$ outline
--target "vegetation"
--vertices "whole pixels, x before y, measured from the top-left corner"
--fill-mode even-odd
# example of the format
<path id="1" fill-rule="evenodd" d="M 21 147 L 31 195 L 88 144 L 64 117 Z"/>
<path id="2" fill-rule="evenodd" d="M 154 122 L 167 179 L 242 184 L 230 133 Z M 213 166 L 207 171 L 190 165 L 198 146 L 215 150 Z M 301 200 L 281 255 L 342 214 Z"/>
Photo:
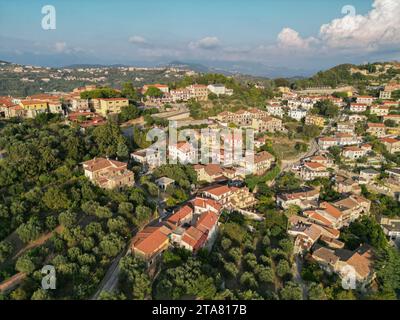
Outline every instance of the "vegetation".
<path id="1" fill-rule="evenodd" d="M 113 156 L 126 157 L 129 149 L 118 127 L 112 123 L 83 133 L 77 129 L 65 126 L 51 120 L 43 124 L 33 120 L 26 120 L 19 124 L 10 123 L 1 129 L 0 148 L 7 150 L 8 157 L 0 162 L 0 186 L 1 192 L 0 215 L 0 261 L 3 265 L 2 270 L 9 270 L 8 276 L 18 272 L 26 272 L 28 276 L 20 287 L 9 294 L 9 299 L 23 298 L 30 299 L 58 298 L 83 299 L 91 296 L 97 288 L 113 258 L 125 248 L 126 237 L 131 235 L 134 229 L 142 226 L 150 220 L 155 208 L 146 195 L 145 191 L 135 188 L 126 188 L 121 191 L 110 191 L 99 189 L 84 177 L 80 168 L 80 162 L 96 156 Z M 57 289 L 47 293 L 40 290 L 42 277 L 40 271 L 44 261 L 55 266 L 57 274 Z M 21 241 L 19 250 L 27 244 L 32 248 L 15 260 L 10 255 L 14 249 L 5 238 L 15 234 Z"/>

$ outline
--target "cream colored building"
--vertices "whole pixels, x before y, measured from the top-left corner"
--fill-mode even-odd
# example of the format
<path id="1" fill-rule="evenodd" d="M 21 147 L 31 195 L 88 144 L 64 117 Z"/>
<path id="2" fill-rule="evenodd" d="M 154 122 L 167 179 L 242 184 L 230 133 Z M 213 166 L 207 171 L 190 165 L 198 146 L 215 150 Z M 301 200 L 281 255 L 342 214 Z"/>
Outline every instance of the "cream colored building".
<path id="1" fill-rule="evenodd" d="M 106 116 L 109 114 L 114 114 L 119 113 L 121 112 L 123 107 L 128 107 L 129 105 L 129 100 L 125 98 L 109 98 L 105 99 L 99 99 L 99 105 L 95 112 L 97 112 L 104 116 Z"/>

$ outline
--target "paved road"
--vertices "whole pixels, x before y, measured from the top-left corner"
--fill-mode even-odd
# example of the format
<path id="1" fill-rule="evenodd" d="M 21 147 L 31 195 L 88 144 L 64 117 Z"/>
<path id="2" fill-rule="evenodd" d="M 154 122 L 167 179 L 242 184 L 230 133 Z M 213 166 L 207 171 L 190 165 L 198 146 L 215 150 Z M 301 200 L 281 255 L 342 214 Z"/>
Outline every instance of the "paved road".
<path id="1" fill-rule="evenodd" d="M 303 299 L 303 300 L 307 300 L 308 294 L 308 290 L 307 286 L 303 280 L 301 276 L 301 272 L 303 263 L 301 257 L 298 256 L 300 255 L 295 255 L 295 260 L 292 267 L 293 267 L 293 273 L 294 275 L 293 280 L 300 285 L 302 289 Z"/>
<path id="2" fill-rule="evenodd" d="M 119 263 L 122 257 L 126 255 L 127 254 L 127 250 L 125 250 L 119 254 L 114 260 L 108 270 L 104 278 L 101 282 L 98 289 L 92 298 L 92 300 L 98 300 L 99 296 L 102 291 L 113 292 L 116 288 L 118 284 L 119 274 L 120 270 L 119 269 Z"/>

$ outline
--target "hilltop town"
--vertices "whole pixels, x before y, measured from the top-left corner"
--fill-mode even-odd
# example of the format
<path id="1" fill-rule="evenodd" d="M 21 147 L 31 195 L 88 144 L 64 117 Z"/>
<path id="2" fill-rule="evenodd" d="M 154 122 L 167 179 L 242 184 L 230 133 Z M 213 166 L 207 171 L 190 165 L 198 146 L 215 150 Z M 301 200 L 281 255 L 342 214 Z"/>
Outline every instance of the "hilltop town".
<path id="1" fill-rule="evenodd" d="M 359 66 L 343 65 L 306 79 L 245 79 L 173 68 L 145 70 L 133 67 L 101 68 L 62 69 L 58 70 L 0 63 L 0 78 L 6 74 L 23 83 L 25 95 L 20 90 L 1 88 L 0 109 L 0 298 L 7 299 L 269 299 L 277 300 L 396 299 L 399 293 L 400 241 L 400 68 L 399 63 L 378 63 Z M 48 291 L 41 289 L 41 268 L 45 265 L 54 266 L 57 273 L 57 289 Z M 129 75 L 137 71 L 157 73 L 156 79 Z M 59 81 L 71 81 L 67 87 Z M 117 78 L 122 72 L 127 78 Z"/>

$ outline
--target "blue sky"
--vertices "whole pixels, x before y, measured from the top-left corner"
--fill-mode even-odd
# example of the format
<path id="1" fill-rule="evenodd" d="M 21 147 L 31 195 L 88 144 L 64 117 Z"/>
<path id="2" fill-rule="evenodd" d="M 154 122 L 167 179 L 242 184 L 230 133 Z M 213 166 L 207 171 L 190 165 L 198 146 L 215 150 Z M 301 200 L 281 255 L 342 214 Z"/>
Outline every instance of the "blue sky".
<path id="1" fill-rule="evenodd" d="M 175 60 L 192 61 L 224 61 L 261 63 L 267 65 L 302 69 L 321 68 L 341 62 L 358 62 L 374 59 L 395 59 L 398 55 L 395 44 L 399 44 L 397 36 L 386 36 L 384 43 L 377 48 L 372 44 L 388 33 L 387 29 L 378 30 L 372 39 L 365 39 L 365 25 L 372 25 L 377 18 L 369 16 L 372 10 L 382 17 L 388 12 L 400 13 L 397 0 L 228 0 L 154 0 L 150 1 L 128 0 L 49 0 L 45 1 L 29 0 L 0 0 L 0 59 L 11 59 L 17 62 L 40 62 L 44 64 L 95 63 L 132 63 L 138 61 L 147 61 L 153 63 Z M 57 30 L 45 30 L 41 29 L 42 7 L 49 4 L 56 8 Z M 357 15 L 346 21 L 341 9 L 347 5 L 354 6 Z M 343 37 L 343 27 L 350 23 L 354 27 L 346 38 Z M 391 31 L 400 31 L 389 21 L 387 27 Z M 321 25 L 327 25 L 326 30 L 321 32 Z"/>

